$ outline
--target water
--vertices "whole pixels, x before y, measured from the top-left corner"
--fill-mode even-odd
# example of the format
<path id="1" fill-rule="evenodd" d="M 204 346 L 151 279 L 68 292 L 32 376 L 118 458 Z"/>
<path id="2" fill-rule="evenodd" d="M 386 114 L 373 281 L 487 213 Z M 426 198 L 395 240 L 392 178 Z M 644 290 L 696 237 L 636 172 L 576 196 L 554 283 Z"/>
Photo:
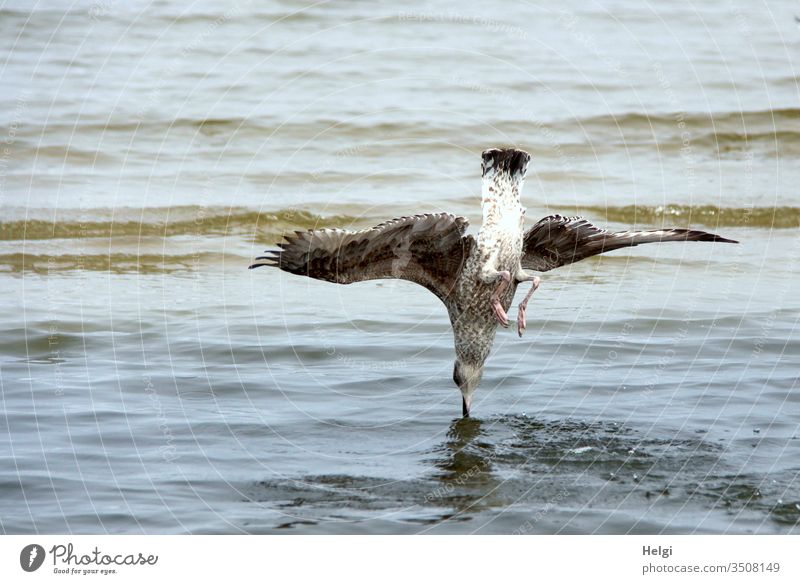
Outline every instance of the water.
<path id="1" fill-rule="evenodd" d="M 6 3 L 0 12 L 3 87 L 0 258 L 0 459 L 0 528 L 3 532 L 142 533 L 797 533 L 800 520 L 800 389 L 798 385 L 800 274 L 800 115 L 796 3 L 705 2 L 701 4 L 616 2 L 549 5 L 484 3 L 478 8 L 434 2 L 400 11 L 391 4 L 196 3 L 97 2 Z M 531 221 L 552 212 L 580 213 L 611 229 L 687 224 L 742 241 L 738 246 L 675 243 L 621 251 L 547 273 L 530 307 L 526 337 L 500 331 L 469 420 L 458 420 L 461 399 L 451 380 L 453 349 L 446 313 L 433 294 L 406 282 L 374 282 L 341 287 L 246 265 L 287 230 L 329 226 L 361 228 L 397 215 L 444 210 L 464 215 L 479 226 L 479 152 L 511 143 L 534 154 L 523 199 Z"/>

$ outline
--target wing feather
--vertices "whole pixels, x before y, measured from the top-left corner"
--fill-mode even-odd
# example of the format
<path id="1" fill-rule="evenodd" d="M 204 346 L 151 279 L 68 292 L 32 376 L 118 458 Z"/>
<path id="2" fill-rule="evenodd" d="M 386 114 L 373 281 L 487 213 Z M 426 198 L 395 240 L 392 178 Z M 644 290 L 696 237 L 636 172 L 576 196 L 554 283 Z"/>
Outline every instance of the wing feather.
<path id="1" fill-rule="evenodd" d="M 441 213 L 396 218 L 369 229 L 355 231 L 332 229 L 297 231 L 292 235 L 285 235 L 277 250 L 269 250 L 249 267 L 274 266 L 291 273 L 341 284 L 377 279 L 404 279 L 424 286 L 443 299 L 449 295 L 474 244 L 473 237 L 464 235 L 469 222 L 462 217 Z"/>
<path id="2" fill-rule="evenodd" d="M 579 261 L 591 256 L 626 247 L 631 247 L 647 243 L 677 241 L 699 241 L 733 243 L 739 243 L 708 232 L 678 228 L 657 230 L 617 232 L 613 233 L 595 226 L 582 217 L 564 217 L 557 214 L 543 218 L 524 234 L 522 267 L 542 272 Z"/>

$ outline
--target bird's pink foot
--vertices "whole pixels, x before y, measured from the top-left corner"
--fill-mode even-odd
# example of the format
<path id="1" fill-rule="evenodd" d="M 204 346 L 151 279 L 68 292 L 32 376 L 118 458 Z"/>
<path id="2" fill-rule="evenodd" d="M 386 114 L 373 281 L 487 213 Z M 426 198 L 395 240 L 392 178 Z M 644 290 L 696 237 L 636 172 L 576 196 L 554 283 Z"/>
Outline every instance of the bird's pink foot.
<path id="1" fill-rule="evenodd" d="M 497 273 L 497 277 L 500 281 L 497 287 L 491 297 L 490 302 L 493 313 L 500 325 L 506 328 L 509 326 L 507 315 L 501 303 L 500 298 L 508 286 L 511 280 L 511 276 L 510 272 L 505 270 Z"/>
<path id="2" fill-rule="evenodd" d="M 533 294 L 538 288 L 541 281 L 539 277 L 533 276 L 530 280 L 532 284 L 531 288 L 518 307 L 518 317 L 517 322 L 518 330 L 518 334 L 521 338 L 526 327 L 526 312 L 527 304 Z"/>
<path id="3" fill-rule="evenodd" d="M 493 299 L 491 302 L 492 309 L 495 317 L 500 325 L 506 328 L 509 326 L 509 321 L 506 313 L 501 304 L 499 300 Z"/>

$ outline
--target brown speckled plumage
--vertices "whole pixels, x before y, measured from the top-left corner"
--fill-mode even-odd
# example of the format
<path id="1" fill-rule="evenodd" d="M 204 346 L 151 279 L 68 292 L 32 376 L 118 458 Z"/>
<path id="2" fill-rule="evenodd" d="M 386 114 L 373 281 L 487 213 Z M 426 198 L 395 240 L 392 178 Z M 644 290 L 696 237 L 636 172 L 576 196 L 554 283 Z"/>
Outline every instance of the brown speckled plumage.
<path id="1" fill-rule="evenodd" d="M 525 209 L 520 205 L 520 194 L 529 158 L 527 153 L 514 149 L 492 149 L 483 152 L 483 223 L 476 238 L 466 234 L 468 223 L 465 218 L 443 213 L 415 215 L 391 220 L 370 229 L 355 231 L 328 229 L 300 232 L 287 236 L 278 248 L 258 258 L 251 268 L 270 265 L 291 273 L 342 284 L 375 279 L 400 278 L 422 285 L 438 296 L 447 307 L 454 333 L 456 359 L 453 377 L 463 395 L 463 414 L 468 415 L 472 395 L 481 378 L 484 364 L 491 351 L 499 319 L 491 307 L 493 294 L 499 289 L 499 302 L 505 312 L 510 309 L 519 282 L 539 280 L 524 273 L 524 268 L 542 272 L 612 250 L 646 243 L 670 241 L 701 241 L 734 242 L 716 235 L 687 229 L 675 229 L 612 233 L 598 228 L 580 217 L 549 216 L 541 220 L 527 231 L 523 231 Z M 498 287 L 505 274 L 511 274 L 506 287 Z"/>

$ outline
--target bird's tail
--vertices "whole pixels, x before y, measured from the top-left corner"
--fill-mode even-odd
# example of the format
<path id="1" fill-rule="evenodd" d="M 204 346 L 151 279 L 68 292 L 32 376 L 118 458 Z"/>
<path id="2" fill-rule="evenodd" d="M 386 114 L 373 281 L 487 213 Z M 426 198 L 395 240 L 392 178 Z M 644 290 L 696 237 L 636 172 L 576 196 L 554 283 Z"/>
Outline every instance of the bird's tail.
<path id="1" fill-rule="evenodd" d="M 500 173 L 506 175 L 515 182 L 523 180 L 531 156 L 527 152 L 520 150 L 511 148 L 507 149 L 498 149 L 494 148 L 483 151 L 482 158 L 482 175 L 485 180 L 490 180 Z"/>

